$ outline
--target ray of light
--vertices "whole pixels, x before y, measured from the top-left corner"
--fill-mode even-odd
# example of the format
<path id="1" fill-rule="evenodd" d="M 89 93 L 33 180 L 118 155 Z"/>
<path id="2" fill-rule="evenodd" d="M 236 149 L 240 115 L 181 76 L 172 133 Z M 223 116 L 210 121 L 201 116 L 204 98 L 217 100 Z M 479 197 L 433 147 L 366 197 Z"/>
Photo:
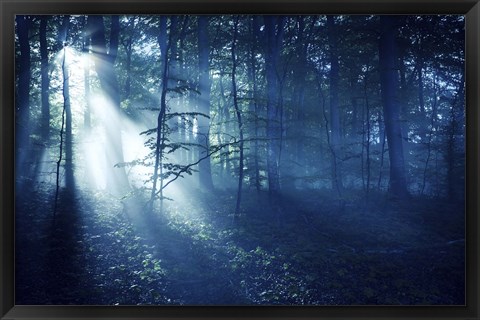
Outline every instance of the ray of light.
<path id="1" fill-rule="evenodd" d="M 69 71 L 73 120 L 74 118 L 75 142 L 77 147 L 75 173 L 77 179 L 86 187 L 94 191 L 110 192 L 109 187 L 114 184 L 116 177 L 112 168 L 118 163 L 108 158 L 108 154 L 114 154 L 116 148 L 110 135 L 115 132 L 121 135 L 123 158 L 124 163 L 132 163 L 138 160 L 139 164 L 132 166 L 128 165 L 124 168 L 130 184 L 133 188 L 152 188 L 149 179 L 153 174 L 153 165 L 141 165 L 151 151 L 145 144 L 146 136 L 139 134 L 149 128 L 145 123 L 152 121 L 135 121 L 130 118 L 120 109 L 112 104 L 107 97 L 96 89 L 92 88 L 89 104 L 92 127 L 89 131 L 82 127 L 83 123 L 85 100 L 85 68 L 90 69 L 90 75 L 94 77 L 96 73 L 89 55 L 78 51 L 71 47 L 66 47 L 57 53 L 55 63 L 61 66 L 64 54 Z M 164 196 L 179 202 L 187 201 L 190 196 L 184 189 L 186 184 L 192 184 L 197 178 L 184 174 L 185 178 L 181 178 L 168 186 L 164 191 Z M 188 139 L 195 139 L 198 132 L 198 121 L 194 119 L 186 133 Z M 181 158 L 180 150 L 168 155 L 164 162 L 179 163 Z M 153 111 L 143 111 L 140 118 L 155 119 L 157 113 Z M 196 214 L 192 211 L 187 214 L 193 218 Z M 177 105 L 177 112 L 181 112 L 182 107 Z M 182 139 L 180 133 L 177 138 Z M 185 182 L 186 178 L 190 182 Z"/>

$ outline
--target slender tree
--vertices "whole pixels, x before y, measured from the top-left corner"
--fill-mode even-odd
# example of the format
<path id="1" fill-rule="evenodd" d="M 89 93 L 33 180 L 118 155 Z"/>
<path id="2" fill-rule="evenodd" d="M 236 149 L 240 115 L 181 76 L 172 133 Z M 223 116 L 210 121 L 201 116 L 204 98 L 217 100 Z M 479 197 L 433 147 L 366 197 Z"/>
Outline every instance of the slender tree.
<path id="1" fill-rule="evenodd" d="M 164 188 L 162 175 L 163 165 L 163 154 L 165 139 L 165 118 L 167 110 L 166 97 L 168 89 L 169 65 L 169 52 L 172 39 L 172 32 L 171 28 L 167 39 L 167 18 L 163 16 L 160 19 L 160 25 L 158 39 L 161 52 L 162 65 L 162 83 L 160 103 L 160 110 L 157 119 L 156 138 L 154 152 L 154 170 L 152 180 L 152 189 L 149 202 L 149 208 L 148 212 L 153 212 L 153 207 L 157 194 L 157 185 L 160 179 L 159 193 L 161 206 L 163 203 L 163 188 Z"/>
<path id="2" fill-rule="evenodd" d="M 211 82 L 209 70 L 209 50 L 208 23 L 209 19 L 207 16 L 201 15 L 198 19 L 198 39 L 199 61 L 199 88 L 200 96 L 198 102 L 198 111 L 203 114 L 209 116 L 210 114 L 210 100 Z M 209 136 L 210 132 L 210 123 L 209 118 L 202 116 L 198 117 L 198 130 L 197 134 L 198 144 L 200 145 L 198 158 L 201 158 L 209 152 L 210 140 Z M 213 189 L 213 185 L 211 171 L 211 162 L 209 157 L 203 161 L 199 163 L 199 179 L 201 187 L 207 190 Z"/>
<path id="3" fill-rule="evenodd" d="M 136 17 L 129 17 L 127 24 L 127 32 L 123 38 L 122 43 L 126 56 L 125 68 L 126 70 L 126 76 L 123 93 L 124 95 L 124 99 L 129 99 L 131 94 L 132 70 L 132 59 L 133 49 L 132 47 L 135 34 Z"/>
<path id="4" fill-rule="evenodd" d="M 257 73 L 256 58 L 258 42 L 259 28 L 259 16 L 252 16 L 249 22 L 249 32 L 251 43 L 248 54 L 248 62 L 247 66 L 248 70 L 248 82 L 251 86 L 250 90 L 249 105 L 249 111 L 253 118 L 252 122 L 254 126 L 253 131 L 253 135 L 254 139 L 253 144 L 253 156 L 254 184 L 257 191 L 260 191 L 261 187 L 259 156 L 259 148 L 260 150 L 258 135 L 259 137 L 259 122 L 260 114 L 259 116 L 258 90 Z"/>
<path id="5" fill-rule="evenodd" d="M 447 135 L 445 159 L 447 164 L 447 175 L 446 179 L 447 185 L 447 195 L 450 200 L 454 200 L 456 196 L 462 198 L 464 195 L 461 176 L 465 173 L 463 172 L 458 173 L 457 169 L 458 163 L 461 163 L 461 156 L 459 157 L 463 152 L 459 152 L 458 141 L 461 131 L 461 126 L 458 122 L 458 113 L 463 114 L 465 102 L 465 74 L 462 74 L 458 89 L 454 97 L 451 102 L 449 118 L 449 122 L 446 131 Z"/>
<path id="6" fill-rule="evenodd" d="M 42 15 L 40 18 L 39 40 L 40 44 L 41 66 L 41 102 L 42 108 L 41 135 L 44 141 L 48 139 L 50 127 L 50 114 L 49 91 L 50 87 L 49 66 L 48 56 L 47 33 L 47 24 L 51 17 Z"/>
<path id="7" fill-rule="evenodd" d="M 84 127 L 87 132 L 91 129 L 91 111 L 90 98 L 91 100 L 90 91 L 90 78 L 89 53 L 90 39 L 88 36 L 88 29 L 85 24 L 83 34 L 82 51 L 85 61 L 84 66 L 84 90 L 85 98 L 84 121 Z M 86 25 L 86 18 L 84 22 Z"/>
<path id="8" fill-rule="evenodd" d="M 233 36 L 231 48 L 232 70 L 231 76 L 232 84 L 232 93 L 235 111 L 237 119 L 239 135 L 239 166 L 237 196 L 236 206 L 235 208 L 234 219 L 237 219 L 239 215 L 242 192 L 244 173 L 244 131 L 242 119 L 242 114 L 239 106 L 238 99 L 237 87 L 236 78 L 237 67 L 236 44 L 237 40 L 238 30 L 239 17 L 237 16 L 234 21 L 233 32 Z"/>
<path id="9" fill-rule="evenodd" d="M 332 155 L 332 189 L 336 191 L 341 199 L 343 194 L 342 169 L 342 152 L 341 139 L 340 116 L 338 99 L 339 89 L 339 66 L 337 33 L 334 18 L 332 15 L 327 15 L 327 25 L 329 46 L 330 58 L 329 86 L 330 110 L 330 148 Z"/>
<path id="10" fill-rule="evenodd" d="M 308 31 L 306 27 L 306 17 L 300 15 L 297 19 L 298 34 L 295 45 L 297 62 L 293 70 L 293 77 L 294 81 L 293 96 L 294 101 L 293 110 L 293 121 L 295 125 L 292 131 L 295 135 L 294 158 L 295 163 L 296 163 L 305 170 L 306 169 L 305 158 L 305 99 L 307 86 L 306 79 L 308 68 L 307 61 L 308 36 L 312 33 Z"/>
<path id="11" fill-rule="evenodd" d="M 27 159 L 30 146 L 30 100 L 31 70 L 31 52 L 29 40 L 30 16 L 18 15 L 15 17 L 19 46 L 20 50 L 17 67 L 18 81 L 16 93 L 16 153 L 17 155 L 16 160 L 17 172 L 27 174 L 25 171 L 28 167 L 25 163 Z"/>
<path id="12" fill-rule="evenodd" d="M 283 29 L 285 17 L 279 16 L 264 16 L 266 39 L 266 50 L 265 54 L 267 89 L 267 167 L 269 192 L 271 196 L 276 195 L 280 189 L 279 164 L 279 157 L 281 146 L 281 137 L 280 116 L 279 99 L 278 95 L 279 89 L 279 84 L 277 70 L 283 35 Z"/>
<path id="13" fill-rule="evenodd" d="M 63 105 L 61 119 L 61 127 L 59 135 L 60 140 L 59 147 L 59 156 L 56 165 L 56 186 L 54 208 L 54 217 L 56 216 L 57 212 L 60 183 L 60 168 L 63 157 L 63 153 L 65 148 L 65 188 L 68 194 L 72 194 L 74 188 L 73 165 L 72 129 L 72 119 L 69 88 L 69 71 L 67 57 L 67 46 L 68 48 L 67 38 L 70 16 L 67 15 L 63 17 L 62 24 L 60 27 L 59 40 L 63 52 L 62 63 L 62 73 L 63 83 L 62 87 Z"/>
<path id="14" fill-rule="evenodd" d="M 64 54 L 62 66 L 63 82 L 63 91 L 65 114 L 65 187 L 69 192 L 73 192 L 74 186 L 73 149 L 72 120 L 72 113 L 70 99 L 70 79 L 67 52 L 66 48 L 68 45 L 67 41 L 68 37 L 70 21 L 70 15 L 64 16 L 61 29 L 62 29 L 61 42 L 62 40 L 64 46 L 63 53 Z"/>
<path id="15" fill-rule="evenodd" d="M 406 179 L 405 168 L 402 139 L 402 133 L 400 119 L 400 107 L 397 100 L 398 88 L 396 54 L 396 36 L 397 30 L 396 17 L 383 15 L 380 19 L 381 36 L 379 46 L 380 82 L 384 115 L 385 128 L 388 146 L 390 166 L 389 191 L 391 195 L 396 198 L 405 198 L 408 194 Z"/>

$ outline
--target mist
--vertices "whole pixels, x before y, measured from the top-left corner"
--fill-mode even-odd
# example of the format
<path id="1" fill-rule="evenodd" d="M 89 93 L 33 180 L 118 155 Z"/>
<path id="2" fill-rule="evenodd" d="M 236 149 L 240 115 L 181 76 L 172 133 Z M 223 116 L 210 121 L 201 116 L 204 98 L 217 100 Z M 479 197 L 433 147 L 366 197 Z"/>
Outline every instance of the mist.
<path id="1" fill-rule="evenodd" d="M 465 304 L 465 130 L 464 17 L 455 15 L 415 16 L 198 16 L 192 15 L 158 16 L 76 16 L 16 16 L 16 159 L 15 163 L 16 305 L 461 305 Z"/>

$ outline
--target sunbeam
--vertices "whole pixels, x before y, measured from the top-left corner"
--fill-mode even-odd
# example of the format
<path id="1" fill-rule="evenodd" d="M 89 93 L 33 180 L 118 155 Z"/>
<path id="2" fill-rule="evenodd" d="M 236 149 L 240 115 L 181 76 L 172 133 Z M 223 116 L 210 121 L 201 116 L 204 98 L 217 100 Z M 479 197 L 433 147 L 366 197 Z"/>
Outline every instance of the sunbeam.
<path id="1" fill-rule="evenodd" d="M 86 163 L 85 169 L 91 172 L 85 176 L 91 176 L 95 177 L 91 181 L 96 188 L 105 189 L 109 180 L 116 179 L 109 172 L 108 168 L 118 167 L 118 171 L 125 166 L 129 182 L 136 187 L 141 187 L 145 182 L 152 170 L 143 164 L 144 160 L 148 154 L 149 150 L 144 144 L 144 138 L 139 134 L 147 129 L 145 126 L 137 124 L 126 116 L 123 111 L 115 108 L 109 100 L 102 94 L 96 94 L 91 98 L 90 103 L 92 110 L 92 121 L 95 125 L 90 132 L 84 137 L 82 142 L 83 148 L 82 152 Z M 109 136 L 109 132 L 118 132 L 122 138 L 123 163 L 112 161 L 108 161 L 105 155 L 115 153 L 114 146 Z"/>
<path id="2" fill-rule="evenodd" d="M 15 107 L 15 173 L 15 303 L 21 305 L 63 304 L 106 305 L 434 305 L 465 305 L 465 195 L 477 192 L 465 189 L 466 132 L 471 132 L 465 121 L 465 37 L 465 17 L 460 15 L 326 15 L 74 15 L 17 15 L 15 19 Z"/>

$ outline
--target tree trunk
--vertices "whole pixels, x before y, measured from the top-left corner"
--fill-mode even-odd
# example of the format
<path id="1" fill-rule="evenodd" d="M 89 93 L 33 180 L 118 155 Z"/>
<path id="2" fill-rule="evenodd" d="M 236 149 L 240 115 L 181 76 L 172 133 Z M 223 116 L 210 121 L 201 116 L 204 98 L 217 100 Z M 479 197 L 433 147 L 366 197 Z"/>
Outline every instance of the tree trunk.
<path id="1" fill-rule="evenodd" d="M 183 16 L 181 20 L 181 25 L 178 37 L 178 57 L 177 61 L 179 78 L 178 81 L 184 81 L 189 78 L 188 70 L 185 63 L 185 43 L 186 33 L 189 17 L 190 16 Z M 177 118 L 177 126 L 180 119 L 179 132 L 179 143 L 188 143 L 190 139 L 190 136 L 193 136 L 193 123 L 189 121 L 186 116 L 181 116 Z M 195 109 L 191 106 L 196 106 L 197 100 L 190 90 L 188 98 L 182 93 L 176 100 L 176 110 L 179 112 L 193 112 Z M 194 156 L 195 152 L 181 148 L 178 151 L 181 163 L 190 163 L 194 161 Z"/>
<path id="2" fill-rule="evenodd" d="M 28 167 L 25 163 L 28 157 L 28 151 L 30 147 L 30 105 L 29 101 L 30 97 L 31 67 L 31 51 L 29 41 L 29 32 L 30 18 L 27 16 L 17 15 L 15 19 L 16 19 L 18 39 L 20 47 L 20 55 L 18 59 L 18 83 L 16 95 L 16 168 L 16 172 L 28 176 L 26 171 Z"/>
<path id="3" fill-rule="evenodd" d="M 255 56 L 256 52 L 259 30 L 258 16 L 253 16 L 250 21 L 249 28 L 250 37 L 253 42 L 250 46 L 249 52 L 248 73 L 248 80 L 251 85 L 251 88 L 249 104 L 249 110 L 254 118 L 254 129 L 253 155 L 254 185 L 258 193 L 261 188 L 259 161 L 259 143 L 258 139 L 259 131 L 258 99 L 257 97 L 258 87 L 256 77 L 257 70 L 256 67 L 256 60 Z"/>
<path id="4" fill-rule="evenodd" d="M 157 132 L 155 147 L 155 156 L 154 171 L 152 179 L 152 189 L 149 204 L 148 212 L 152 214 L 154 202 L 157 194 L 157 185 L 159 178 L 160 180 L 159 192 L 161 205 L 160 212 L 163 208 L 163 180 L 162 176 L 163 164 L 163 147 L 165 139 L 164 138 L 165 117 L 167 109 L 166 102 L 166 96 L 168 88 L 169 66 L 169 60 L 168 55 L 172 38 L 172 34 L 170 29 L 170 34 L 167 41 L 167 24 L 166 17 L 160 17 L 160 27 L 158 39 L 161 52 L 162 68 L 162 84 L 160 104 L 160 111 L 157 118 L 157 127 L 156 134 Z"/>
<path id="5" fill-rule="evenodd" d="M 64 58 L 62 66 L 63 82 L 63 95 L 64 99 L 65 119 L 65 187 L 68 192 L 73 192 L 74 188 L 73 158 L 72 116 L 70 100 L 69 85 L 69 80 L 68 57 L 66 49 L 64 48 Z M 70 22 L 70 16 L 66 15 L 68 16 L 64 16 L 62 26 L 63 34 L 65 34 L 65 38 L 61 39 L 66 43 L 69 26 Z M 68 45 L 65 43 L 65 47 Z"/>
<path id="6" fill-rule="evenodd" d="M 342 156 L 341 135 L 340 120 L 338 99 L 339 83 L 339 69 L 337 35 L 335 28 L 334 16 L 328 15 L 327 19 L 328 37 L 330 49 L 330 63 L 331 65 L 329 77 L 330 85 L 330 114 L 331 144 L 330 148 L 332 155 L 332 189 L 336 192 L 341 199 L 343 194 L 342 169 L 342 162 L 343 154 Z"/>
<path id="7" fill-rule="evenodd" d="M 408 87 L 410 81 L 407 82 L 405 61 L 406 55 L 404 48 L 398 50 L 398 58 L 395 57 L 396 61 L 398 61 L 398 67 L 400 78 L 399 100 L 401 103 L 399 107 L 400 109 L 400 119 L 406 119 L 409 113 L 407 101 L 408 101 L 408 94 L 409 96 Z M 409 130 L 409 123 L 406 121 L 401 121 L 400 124 L 401 125 L 402 137 L 407 138 Z M 404 142 L 406 142 L 406 139 L 402 139 L 403 149 L 404 147 L 404 153 L 408 153 L 409 144 Z"/>
<path id="8" fill-rule="evenodd" d="M 423 137 L 422 136 L 422 141 L 425 140 L 423 143 L 427 148 L 427 156 L 425 161 L 421 191 L 420 194 L 423 196 L 427 182 L 428 170 L 429 165 L 432 154 L 432 143 L 435 127 L 437 116 L 437 97 L 438 99 L 437 93 L 436 76 L 434 76 L 433 79 L 434 86 L 433 90 L 432 105 L 432 111 L 430 121 L 430 128 L 428 134 L 428 139 Z M 418 71 L 421 72 L 421 69 Z"/>
<path id="9" fill-rule="evenodd" d="M 419 58 L 418 75 L 418 91 L 419 107 L 421 116 L 422 124 L 425 124 L 426 119 L 426 115 L 424 97 L 424 91 L 423 70 L 423 60 L 420 56 Z M 426 132 L 424 131 L 420 133 L 423 142 L 426 137 Z"/>
<path id="10" fill-rule="evenodd" d="M 365 89 L 364 87 L 365 96 L 366 118 L 365 116 L 366 126 L 366 137 L 365 141 L 366 153 L 366 169 L 367 173 L 366 186 L 366 194 L 367 200 L 368 200 L 370 188 L 371 174 L 371 160 L 370 156 L 371 136 L 370 109 L 370 105 L 368 96 L 367 91 L 367 82 L 365 82 Z"/>
<path id="11" fill-rule="evenodd" d="M 453 200 L 457 197 L 461 199 L 464 197 L 463 172 L 459 173 L 456 169 L 456 163 L 460 163 L 461 161 L 456 154 L 456 146 L 458 142 L 456 137 L 459 133 L 461 126 L 457 124 L 458 119 L 457 118 L 456 112 L 464 112 L 465 100 L 465 74 L 463 73 L 455 99 L 452 102 L 450 109 L 450 117 L 447 129 L 447 142 L 445 158 L 447 165 L 447 193 L 448 199 Z"/>
<path id="12" fill-rule="evenodd" d="M 210 102 L 211 80 L 209 74 L 209 48 L 208 25 L 208 17 L 203 15 L 198 17 L 198 38 L 199 60 L 199 86 L 200 96 L 198 101 L 199 113 L 209 116 L 210 114 Z M 209 136 L 210 122 L 208 118 L 199 115 L 198 120 L 198 130 L 197 134 L 198 144 L 200 145 L 198 159 L 203 158 L 209 151 Z M 199 163 L 199 177 L 200 187 L 209 190 L 213 189 L 213 185 L 211 171 L 211 163 L 210 158 L 207 158 Z"/>
<path id="13" fill-rule="evenodd" d="M 48 55 L 48 51 L 46 33 L 47 24 L 50 18 L 51 17 L 45 16 L 40 16 L 40 28 L 39 32 L 40 44 L 41 66 L 41 99 L 42 111 L 41 130 L 41 134 L 43 141 L 47 141 L 49 135 L 50 125 L 50 115 L 49 94 L 49 90 L 50 82 L 48 70 L 49 68 Z"/>
<path id="14" fill-rule="evenodd" d="M 293 94 L 294 103 L 293 118 L 295 125 L 293 133 L 293 137 L 295 142 L 294 151 L 294 161 L 298 164 L 305 175 L 307 168 L 305 158 L 305 93 L 306 75 L 308 70 L 307 63 L 307 47 L 304 34 L 306 32 L 305 27 L 305 16 L 298 16 L 298 37 L 296 45 L 296 48 L 298 60 L 298 64 L 293 71 L 294 73 L 295 84 Z"/>
<path id="15" fill-rule="evenodd" d="M 231 76 L 232 82 L 232 92 L 235 111 L 236 113 L 238 126 L 240 143 L 239 144 L 239 153 L 240 151 L 239 160 L 239 174 L 238 179 L 237 198 L 234 216 L 234 220 L 238 220 L 237 219 L 239 215 L 242 192 L 244 171 L 243 169 L 244 165 L 244 144 L 243 127 L 242 118 L 238 103 L 237 91 L 236 76 L 237 61 L 236 60 L 236 43 L 238 30 L 238 17 L 237 15 L 234 25 L 232 45 L 231 49 L 232 65 L 232 72 Z"/>
<path id="16" fill-rule="evenodd" d="M 385 128 L 384 121 L 382 121 L 382 114 L 379 110 L 378 115 L 378 119 L 377 121 L 379 129 L 379 134 L 381 147 L 380 156 L 380 163 L 378 180 L 377 185 L 377 190 L 380 190 L 382 181 L 384 167 L 384 163 L 385 145 L 386 141 Z"/>
<path id="17" fill-rule="evenodd" d="M 132 58 L 133 48 L 132 48 L 135 26 L 135 17 L 130 17 L 128 21 L 128 30 L 129 34 L 127 38 L 123 42 L 123 46 L 125 51 L 126 57 L 126 66 L 125 64 L 126 72 L 126 78 L 123 91 L 125 100 L 129 99 L 131 94 L 131 84 Z"/>
<path id="18" fill-rule="evenodd" d="M 267 166 L 269 193 L 272 197 L 280 191 L 279 166 L 278 159 L 281 147 L 280 143 L 281 139 L 280 114 L 278 96 L 278 83 L 277 68 L 280 50 L 282 32 L 280 31 L 283 27 L 283 18 L 276 16 L 264 16 L 266 39 L 266 55 L 265 59 L 266 67 L 267 91 Z"/>
<path id="19" fill-rule="evenodd" d="M 231 125 L 229 108 L 228 107 L 230 102 L 226 99 L 226 95 L 224 86 L 223 81 L 223 72 L 219 79 L 219 83 L 220 95 L 222 102 L 220 114 L 221 114 L 222 118 L 221 132 L 231 132 L 232 128 Z M 223 180 L 230 180 L 232 175 L 231 173 L 230 160 L 230 147 L 229 146 L 223 156 L 222 171 L 222 176 Z M 223 141 L 224 144 L 228 138 Z"/>
<path id="20" fill-rule="evenodd" d="M 65 142 L 65 188 L 68 194 L 72 195 L 74 188 L 73 166 L 72 131 L 72 118 L 70 102 L 69 85 L 69 75 L 67 57 L 67 36 L 70 16 L 66 15 L 63 19 L 62 24 L 60 27 L 60 33 L 59 40 L 62 46 L 63 46 L 62 71 L 63 84 L 62 85 L 63 103 L 61 127 L 59 135 L 60 136 L 59 147 L 59 157 L 56 163 L 56 188 L 53 217 L 56 218 L 60 184 L 60 168 L 63 158 L 64 140 Z"/>
<path id="21" fill-rule="evenodd" d="M 400 119 L 400 107 L 397 102 L 398 86 L 396 58 L 396 25 L 395 27 L 396 18 L 391 16 L 380 16 L 382 34 L 380 38 L 379 49 L 380 80 L 385 127 L 389 153 L 390 169 L 389 192 L 394 198 L 405 198 L 408 194 L 406 179 L 402 140 L 402 133 Z"/>
<path id="22" fill-rule="evenodd" d="M 88 57 L 89 53 L 90 38 L 88 36 L 88 28 L 86 23 L 84 27 L 83 37 L 82 52 L 84 56 L 84 59 L 86 59 L 87 63 L 84 63 L 84 85 L 85 89 L 84 90 L 85 98 L 84 121 L 84 128 L 88 134 L 91 128 L 91 117 L 90 94 L 90 70 L 89 61 Z"/>

